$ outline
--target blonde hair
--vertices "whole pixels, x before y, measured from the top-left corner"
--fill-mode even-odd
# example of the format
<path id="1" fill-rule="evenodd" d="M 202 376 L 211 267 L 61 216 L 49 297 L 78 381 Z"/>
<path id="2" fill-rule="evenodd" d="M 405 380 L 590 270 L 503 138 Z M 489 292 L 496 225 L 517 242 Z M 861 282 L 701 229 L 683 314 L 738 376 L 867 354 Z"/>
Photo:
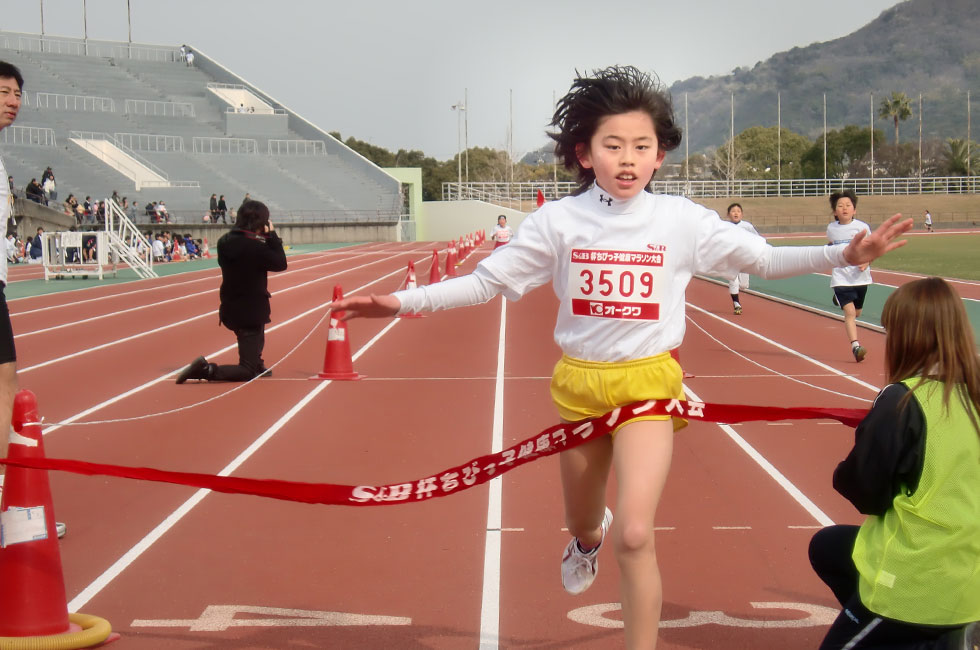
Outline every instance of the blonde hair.
<path id="1" fill-rule="evenodd" d="M 980 359 L 971 326 L 961 299 L 947 282 L 940 278 L 934 277 L 910 282 L 901 286 L 886 300 L 882 314 L 882 324 L 887 331 L 885 360 L 888 382 L 893 383 L 919 376 L 921 382 L 927 379 L 933 379 L 944 383 L 943 403 L 947 410 L 953 391 L 961 399 L 975 429 L 980 435 L 980 426 L 976 414 L 980 409 Z"/>

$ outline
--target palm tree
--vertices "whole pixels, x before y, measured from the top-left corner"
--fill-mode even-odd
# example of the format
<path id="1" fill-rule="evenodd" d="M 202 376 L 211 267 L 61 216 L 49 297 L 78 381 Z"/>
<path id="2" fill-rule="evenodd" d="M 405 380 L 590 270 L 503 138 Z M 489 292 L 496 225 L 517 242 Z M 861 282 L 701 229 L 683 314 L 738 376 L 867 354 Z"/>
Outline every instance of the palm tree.
<path id="1" fill-rule="evenodd" d="M 951 176 L 965 176 L 970 174 L 972 170 L 977 169 L 978 163 L 978 157 L 975 151 L 975 145 L 971 146 L 968 153 L 968 147 L 965 139 L 958 139 L 948 138 L 946 141 L 946 147 L 943 152 L 944 162 L 947 174 Z"/>
<path id="2" fill-rule="evenodd" d="M 910 99 L 903 93 L 893 92 L 890 97 L 882 100 L 879 109 L 879 117 L 883 119 L 891 118 L 893 120 L 895 133 L 895 145 L 899 144 L 899 120 L 903 121 L 911 117 Z"/>

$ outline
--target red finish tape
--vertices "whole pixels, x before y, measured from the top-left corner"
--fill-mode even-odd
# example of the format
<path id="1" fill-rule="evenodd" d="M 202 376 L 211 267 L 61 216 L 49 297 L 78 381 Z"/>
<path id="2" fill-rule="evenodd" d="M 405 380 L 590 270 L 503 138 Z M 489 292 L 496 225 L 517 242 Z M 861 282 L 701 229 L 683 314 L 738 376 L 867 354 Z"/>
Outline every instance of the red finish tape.
<path id="1" fill-rule="evenodd" d="M 591 420 L 555 425 L 500 452 L 482 456 L 421 479 L 382 486 L 319 484 L 269 479 L 253 479 L 100 464 L 66 459 L 41 458 L 0 461 L 10 466 L 65 471 L 86 475 L 99 475 L 170 483 L 213 490 L 219 492 L 251 495 L 305 503 L 354 506 L 372 506 L 419 502 L 456 493 L 486 482 L 528 462 L 563 451 L 608 434 L 620 426 L 640 416 L 667 415 L 712 422 L 731 423 L 796 419 L 832 419 L 854 428 L 867 413 L 866 409 L 789 408 L 712 404 L 674 399 L 633 403 Z"/>

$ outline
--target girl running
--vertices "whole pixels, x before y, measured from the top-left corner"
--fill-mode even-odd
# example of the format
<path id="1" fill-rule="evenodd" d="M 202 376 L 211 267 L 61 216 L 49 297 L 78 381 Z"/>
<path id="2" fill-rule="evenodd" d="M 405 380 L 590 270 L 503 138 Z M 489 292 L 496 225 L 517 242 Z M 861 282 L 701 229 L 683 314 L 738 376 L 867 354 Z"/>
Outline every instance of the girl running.
<path id="1" fill-rule="evenodd" d="M 512 301 L 550 281 L 561 302 L 554 336 L 564 354 L 554 370 L 550 392 L 560 417 L 568 422 L 592 418 L 637 400 L 683 398 L 681 368 L 668 352 L 681 344 L 685 328 L 684 292 L 694 272 L 729 277 L 742 270 L 764 277 L 783 277 L 867 262 L 905 243 L 892 241 L 913 225 L 896 214 L 871 235 L 855 237 L 850 245 L 772 248 L 762 239 L 721 220 L 716 213 L 679 196 L 653 195 L 647 188 L 668 153 L 682 142 L 668 93 L 656 79 L 632 67 L 610 67 L 576 79 L 558 105 L 552 121 L 556 150 L 564 165 L 578 174 L 579 187 L 573 195 L 546 204 L 526 218 L 510 243 L 489 256 L 468 276 L 385 296 L 350 297 L 332 304 L 331 309 L 347 311 L 346 317 L 382 317 L 478 304 L 502 294 Z M 653 522 L 670 463 L 674 430 L 687 422 L 649 415 L 624 424 L 617 432 L 561 453 L 560 463 L 566 522 L 572 537 L 562 555 L 561 575 L 564 588 L 575 595 L 588 589 L 596 576 L 598 551 L 609 530 L 622 575 L 621 596 L 627 648 L 652 648 L 656 645 L 662 600 Z M 612 467 L 617 472 L 616 519 L 606 505 L 606 482 Z"/>

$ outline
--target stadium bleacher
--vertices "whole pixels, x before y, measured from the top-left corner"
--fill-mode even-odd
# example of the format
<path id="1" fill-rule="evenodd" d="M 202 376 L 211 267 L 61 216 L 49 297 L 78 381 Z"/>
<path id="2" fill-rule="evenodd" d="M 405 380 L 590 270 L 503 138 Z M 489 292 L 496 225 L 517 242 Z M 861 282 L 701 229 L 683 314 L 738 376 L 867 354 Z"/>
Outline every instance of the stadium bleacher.
<path id="1" fill-rule="evenodd" d="M 164 199 L 172 216 L 185 223 L 201 222 L 211 194 L 225 194 L 228 205 L 236 209 L 245 193 L 268 204 L 278 221 L 397 219 L 401 208 L 399 182 L 309 122 L 195 49 L 195 66 L 187 67 L 178 48 L 107 42 L 87 43 L 77 39 L 0 32 L 0 58 L 20 67 L 24 77 L 26 99 L 15 126 L 53 129 L 57 145 L 43 144 L 3 131 L 0 141 L 8 173 L 13 175 L 18 192 L 49 165 L 55 170 L 59 202 L 68 196 L 102 198 L 115 191 L 140 205 Z M 170 181 L 197 182 L 197 187 L 144 187 L 137 191 L 134 181 L 70 141 L 80 132 L 104 135 L 164 172 Z M 208 88 L 208 83 L 237 84 L 276 110 L 277 115 L 242 115 Z M 268 146 L 270 139 L 296 141 L 297 146 Z M 246 148 L 234 137 L 255 141 Z M 195 151 L 194 138 L 203 139 Z M 141 134 L 169 137 L 137 137 Z"/>

